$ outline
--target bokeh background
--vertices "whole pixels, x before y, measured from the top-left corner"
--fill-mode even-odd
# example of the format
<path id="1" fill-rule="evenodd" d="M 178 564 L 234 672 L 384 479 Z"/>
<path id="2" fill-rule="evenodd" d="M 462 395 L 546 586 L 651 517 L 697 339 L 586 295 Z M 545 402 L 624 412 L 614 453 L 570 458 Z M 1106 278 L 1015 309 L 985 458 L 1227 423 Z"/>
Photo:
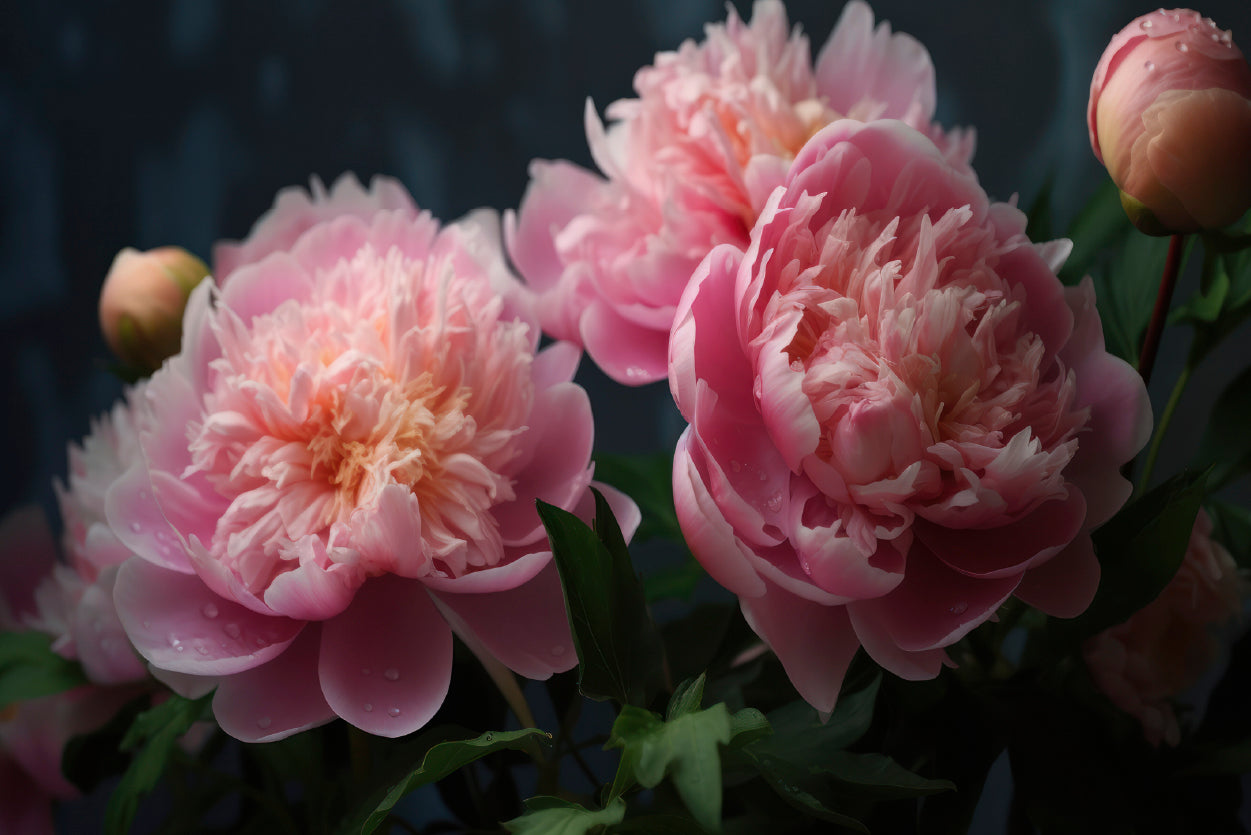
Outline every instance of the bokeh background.
<path id="1" fill-rule="evenodd" d="M 634 71 L 727 13 L 721 0 L 407 0 L 7 0 L 0 15 L 0 393 L 0 438 L 5 439 L 0 511 L 31 500 L 53 510 L 52 478 L 65 475 L 65 450 L 120 394 L 95 320 L 98 288 L 116 251 L 178 243 L 208 260 L 214 240 L 243 237 L 282 187 L 354 171 L 363 181 L 380 172 L 400 178 L 422 207 L 449 221 L 480 205 L 505 210 L 521 201 L 531 158 L 564 158 L 591 166 L 581 126 L 587 96 L 600 108 L 630 93 Z M 937 69 L 940 122 L 977 128 L 976 170 L 991 196 L 1028 204 L 1051 181 L 1060 229 L 1104 177 L 1089 149 L 1084 122 L 1090 75 L 1108 38 L 1149 5 L 1119 0 L 1004 3 L 1000 0 L 876 0 L 875 14 L 925 43 Z M 613 386 L 586 362 L 581 373 L 597 412 L 599 448 L 614 451 L 655 450 L 672 443 L 680 428 L 663 384 L 640 391 Z M 1249 355 L 1245 344 L 1200 372 L 1161 469 L 1168 473 L 1188 457 L 1211 398 Z M 842 10 L 841 0 L 790 0 L 789 13 L 818 51 Z M 1251 9 L 1246 0 L 1209 0 L 1201 10 L 1250 48 Z M 1152 392 L 1158 404 L 1166 394 L 1184 344 L 1167 343 Z M 731 4 L 747 19 L 750 2 Z"/>

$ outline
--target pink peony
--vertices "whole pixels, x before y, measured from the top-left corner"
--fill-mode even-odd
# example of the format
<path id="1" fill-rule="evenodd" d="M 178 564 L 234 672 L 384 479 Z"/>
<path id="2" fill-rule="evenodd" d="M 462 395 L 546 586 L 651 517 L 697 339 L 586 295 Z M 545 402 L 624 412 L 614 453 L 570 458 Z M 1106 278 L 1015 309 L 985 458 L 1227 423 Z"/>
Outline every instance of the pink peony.
<path id="1" fill-rule="evenodd" d="M 1092 78 L 1088 112 L 1088 128 L 1095 155 L 1108 169 L 1135 224 L 1150 234 L 1184 233 L 1234 223 L 1251 205 L 1251 69 L 1229 34 L 1193 10 L 1159 10 L 1135 19 L 1110 41 Z"/>
<path id="2" fill-rule="evenodd" d="M 127 702 L 142 691 L 134 687 L 103 687 L 90 685 L 11 705 L 0 711 L 0 832 L 32 833 L 53 832 L 51 807 L 54 800 L 78 797 L 78 791 L 61 773 L 62 752 L 71 737 L 100 728 Z M 32 506 L 13 511 L 0 520 L 0 630 L 38 629 L 49 620 L 49 607 L 68 612 L 72 604 L 55 599 L 52 571 L 65 568 L 57 564 L 55 543 L 41 510 Z M 65 633 L 53 630 L 54 637 Z"/>
<path id="3" fill-rule="evenodd" d="M 444 229 L 411 206 L 359 212 L 359 186 L 339 186 L 319 211 L 324 215 L 289 244 L 237 269 L 222 288 L 204 285 L 188 306 L 183 351 L 151 379 L 136 419 L 143 456 L 110 490 L 105 503 L 113 532 L 136 554 L 119 572 L 115 596 L 124 627 L 138 649 L 171 685 L 188 694 L 216 687 L 214 714 L 224 730 L 245 741 L 274 740 L 339 717 L 371 733 L 396 737 L 424 726 L 445 698 L 451 669 L 453 633 L 523 676 L 542 678 L 576 664 L 557 573 L 535 507 L 536 497 L 574 512 L 589 509 L 591 414 L 585 391 L 570 382 L 579 357 L 576 347 L 559 342 L 536 354 L 539 330 L 502 258 L 496 218 L 481 213 Z M 285 192 L 258 231 L 298 227 L 309 204 Z M 626 530 L 637 524 L 637 508 L 618 494 L 610 493 Z M 398 183 L 375 181 L 375 192 L 398 194 Z M 336 213 L 339 194 L 352 198 Z"/>
<path id="4" fill-rule="evenodd" d="M 1140 720 L 1146 739 L 1155 747 L 1162 741 L 1174 746 L 1180 742 L 1180 726 L 1171 702 L 1197 683 L 1205 671 L 1214 664 L 1220 652 L 1220 642 L 1213 630 L 1238 617 L 1247 585 L 1228 551 L 1211 538 L 1212 523 L 1206 512 L 1200 511 L 1193 528 L 1187 552 L 1177 574 L 1156 599 L 1133 615 L 1129 620 L 1090 639 L 1084 647 L 1085 660 L 1097 686 L 1117 707 Z"/>
<path id="5" fill-rule="evenodd" d="M 634 77 L 637 99 L 616 101 L 606 111 L 611 124 L 606 131 L 588 101 L 586 127 L 591 151 L 606 180 L 567 162 L 533 162 L 531 183 L 517 215 L 505 219 L 510 255 L 538 299 L 542 326 L 554 337 L 580 343 L 608 376 L 633 386 L 665 378 L 668 337 L 676 306 L 695 267 L 714 246 L 725 242 L 745 248 L 750 230 L 771 189 L 781 184 L 792 158 L 815 131 L 839 118 L 903 120 L 939 140 L 953 160 L 966 164 L 974 145 L 971 131 L 945 135 L 932 122 L 935 106 L 935 74 L 927 51 L 909 35 L 892 34 L 886 22 L 875 27 L 871 10 L 862 2 L 850 1 L 813 66 L 807 37 L 789 28 L 785 8 L 778 0 L 756 2 L 750 24 L 744 24 L 731 7 L 726 24 L 708 25 L 703 43 L 685 42 L 677 52 L 662 53 Z"/>
<path id="6" fill-rule="evenodd" d="M 747 620 L 779 657 L 800 694 L 819 710 L 832 710 L 847 665 L 860 645 L 882 666 L 907 679 L 933 678 L 946 660 L 945 648 L 987 619 L 1010 594 L 1057 615 L 1074 616 L 1089 604 L 1100 576 L 1089 534 L 1124 502 L 1131 489 L 1118 470 L 1145 443 L 1151 423 L 1143 382 L 1129 366 L 1105 352 L 1090 283 L 1064 289 L 1053 272 L 1068 251 L 1067 241 L 1035 246 L 1024 236 L 1025 216 L 1013 206 L 990 202 L 972 175 L 953 166 L 931 141 L 902 122 L 844 120 L 823 129 L 799 152 L 785 184 L 769 198 L 747 246 L 720 245 L 700 264 L 679 306 L 670 345 L 670 381 L 675 400 L 690 425 L 678 443 L 673 480 L 679 520 L 694 553 L 716 579 L 738 595 Z"/>

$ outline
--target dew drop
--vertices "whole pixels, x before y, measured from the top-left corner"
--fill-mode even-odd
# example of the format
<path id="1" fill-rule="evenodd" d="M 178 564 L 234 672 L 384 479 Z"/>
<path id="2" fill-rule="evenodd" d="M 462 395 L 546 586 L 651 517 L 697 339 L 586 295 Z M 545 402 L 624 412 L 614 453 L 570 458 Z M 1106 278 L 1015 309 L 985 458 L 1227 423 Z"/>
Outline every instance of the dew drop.
<path id="1" fill-rule="evenodd" d="M 259 636 L 254 639 L 254 643 L 256 647 L 260 648 L 264 648 L 270 645 L 270 641 L 263 637 Z"/>
<path id="2" fill-rule="evenodd" d="M 204 605 L 201 610 L 204 617 L 211 620 L 217 617 L 219 613 L 218 607 L 214 603 L 210 602 Z"/>
<path id="3" fill-rule="evenodd" d="M 1144 62 L 1144 68 L 1147 72 L 1151 72 L 1155 70 L 1156 66 L 1153 61 L 1147 60 L 1149 61 Z"/>
<path id="4" fill-rule="evenodd" d="M 167 633 L 167 641 L 171 647 L 178 647 L 181 643 L 181 639 L 177 637 L 174 633 Z"/>
<path id="5" fill-rule="evenodd" d="M 1181 19 L 1180 14 L 1174 12 L 1171 16 L 1174 23 L 1179 23 Z"/>
<path id="6" fill-rule="evenodd" d="M 1140 22 L 1140 27 L 1144 30 L 1150 30 L 1154 25 L 1153 21 L 1149 19 L 1146 19 Z"/>
<path id="7" fill-rule="evenodd" d="M 957 616 L 963 614 L 968 608 L 968 602 L 959 602 L 949 607 L 948 611 L 953 615 Z"/>
<path id="8" fill-rule="evenodd" d="M 263 730 L 269 728 L 272 723 L 272 719 L 266 716 L 258 719 L 256 723 L 258 727 Z"/>
<path id="9" fill-rule="evenodd" d="M 1175 44 L 1175 48 L 1180 52 L 1185 53 L 1189 51 L 1189 46 L 1185 43 L 1178 40 Z"/>
<path id="10" fill-rule="evenodd" d="M 392 707 L 388 709 L 388 714 L 392 717 L 396 717 L 400 715 L 401 711 L 399 707 Z"/>
<path id="11" fill-rule="evenodd" d="M 383 673 L 383 677 L 389 681 L 398 681 L 400 674 L 397 668 L 387 668 Z"/>
<path id="12" fill-rule="evenodd" d="M 735 473 L 741 472 L 743 467 L 742 463 L 737 460 L 731 460 L 731 470 Z"/>
<path id="13" fill-rule="evenodd" d="M 143 629 L 150 629 L 151 627 L 151 622 L 147 620 L 142 621 L 142 623 Z"/>
<path id="14" fill-rule="evenodd" d="M 564 645 L 556 645 L 551 648 L 550 652 L 554 656 L 563 656 L 567 650 Z"/>
<path id="15" fill-rule="evenodd" d="M 202 644 L 198 643 L 194 645 L 196 652 L 202 656 L 207 656 L 209 652 L 208 648 Z"/>
<path id="16" fill-rule="evenodd" d="M 367 702 L 362 705 L 363 710 L 368 713 L 373 711 L 374 707 L 372 703 Z"/>
<path id="17" fill-rule="evenodd" d="M 146 489 L 140 489 L 137 494 L 139 499 L 144 502 L 148 501 L 151 497 L 150 492 Z"/>
<path id="18" fill-rule="evenodd" d="M 492 732 L 486 732 L 483 737 L 485 742 L 490 743 L 494 742 L 494 736 Z"/>
<path id="19" fill-rule="evenodd" d="M 782 507 L 783 499 L 781 492 L 776 492 L 766 500 L 766 506 L 767 510 L 776 514 Z"/>
<path id="20" fill-rule="evenodd" d="M 143 528 L 141 524 L 137 521 L 130 524 L 130 528 L 133 532 L 137 534 L 141 532 Z"/>
<path id="21" fill-rule="evenodd" d="M 231 639 L 238 639 L 241 634 L 241 629 L 239 625 L 233 622 L 231 623 L 227 623 L 223 628 L 224 633 Z"/>
<path id="22" fill-rule="evenodd" d="M 185 652 L 185 646 L 180 644 L 174 646 L 174 650 L 179 653 Z"/>

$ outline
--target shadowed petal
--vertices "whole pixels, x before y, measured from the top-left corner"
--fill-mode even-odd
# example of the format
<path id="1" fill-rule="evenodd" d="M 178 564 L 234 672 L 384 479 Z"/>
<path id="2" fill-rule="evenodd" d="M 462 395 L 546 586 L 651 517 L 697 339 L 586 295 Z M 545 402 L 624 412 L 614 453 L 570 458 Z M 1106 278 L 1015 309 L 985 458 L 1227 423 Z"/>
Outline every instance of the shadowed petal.
<path id="1" fill-rule="evenodd" d="M 326 702 L 318 682 L 318 653 L 320 645 L 318 627 L 312 626 L 304 631 L 281 655 L 266 664 L 221 680 L 213 700 L 214 715 L 224 731 L 243 742 L 265 742 L 277 740 L 333 720 L 336 714 Z"/>

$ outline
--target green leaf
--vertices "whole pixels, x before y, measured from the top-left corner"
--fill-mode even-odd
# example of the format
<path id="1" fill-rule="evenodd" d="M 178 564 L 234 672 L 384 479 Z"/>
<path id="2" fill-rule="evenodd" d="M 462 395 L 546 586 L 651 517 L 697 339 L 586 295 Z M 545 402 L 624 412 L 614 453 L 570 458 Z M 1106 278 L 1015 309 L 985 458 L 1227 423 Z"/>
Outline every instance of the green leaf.
<path id="1" fill-rule="evenodd" d="M 624 492 L 637 503 L 642 514 L 642 520 L 634 538 L 635 542 L 656 538 L 685 543 L 675 511 L 672 484 L 673 452 L 664 452 L 645 455 L 618 455 L 599 452 L 594 455 L 596 478 Z"/>
<path id="2" fill-rule="evenodd" d="M 586 835 L 605 831 L 604 828 L 623 822 L 626 809 L 626 803 L 619 798 L 613 799 L 603 810 L 593 811 L 575 803 L 554 797 L 540 796 L 527 799 L 525 803 L 527 811 L 520 817 L 501 823 L 507 831 L 524 835 Z"/>
<path id="3" fill-rule="evenodd" d="M 667 722 L 652 712 L 631 706 L 624 707 L 614 724 L 606 748 L 622 748 L 622 758 L 608 796 L 618 798 L 635 783 L 652 789 L 668 776 L 692 816 L 707 830 L 719 831 L 722 800 L 722 778 L 719 746 L 728 745 L 738 733 L 753 739 L 764 732 L 767 724 L 757 710 L 747 709 L 731 717 L 723 702 L 704 709 L 699 709 L 704 683 L 701 677 L 678 688 L 669 706 Z"/>
<path id="4" fill-rule="evenodd" d="M 1054 238 L 1053 227 L 1053 198 L 1055 177 L 1050 173 L 1045 180 L 1036 197 L 1027 210 L 1027 221 L 1026 234 L 1029 239 L 1036 242 L 1048 241 Z"/>
<path id="5" fill-rule="evenodd" d="M 1171 321 L 1191 324 L 1195 329 L 1195 336 L 1190 351 L 1189 363 L 1194 367 L 1225 338 L 1251 316 L 1251 250 L 1222 250 L 1219 240 L 1210 235 L 1205 237 L 1205 255 L 1200 285 L 1201 290 L 1174 313 Z"/>
<path id="6" fill-rule="evenodd" d="M 1072 620 L 1050 622 L 1049 632 L 1063 643 L 1071 645 L 1124 621 L 1156 597 L 1173 577 L 1183 560 L 1195 519 L 1207 486 L 1203 474 L 1184 473 L 1170 479 L 1126 507 L 1095 533 L 1093 537 L 1102 572 L 1097 594 L 1085 613 Z"/>
<path id="7" fill-rule="evenodd" d="M 508 749 L 519 750 L 525 749 L 539 739 L 550 739 L 550 733 L 532 728 L 514 731 L 488 732 L 471 739 L 446 741 L 432 746 L 425 754 L 420 765 L 404 778 L 395 784 L 365 820 L 359 831 L 364 835 L 373 832 L 386 818 L 392 808 L 407 794 L 422 786 L 438 781 L 462 767 L 496 751 Z"/>
<path id="8" fill-rule="evenodd" d="M 760 774 L 767 784 L 790 805 L 811 816 L 866 835 L 869 831 L 861 821 L 854 816 L 837 811 L 832 807 L 842 805 L 842 800 L 829 791 L 825 781 L 809 769 L 786 760 L 754 753 L 753 758 Z"/>
<path id="9" fill-rule="evenodd" d="M 1102 321 L 1108 348 L 1113 353 L 1131 363 L 1136 365 L 1144 333 L 1152 315 L 1169 246 L 1169 238 L 1157 238 L 1135 233 L 1128 236 L 1114 261 L 1094 273 L 1097 307 Z"/>
<path id="10" fill-rule="evenodd" d="M 768 713 L 768 721 L 774 732 L 771 736 L 751 746 L 756 752 L 807 767 L 819 765 L 831 752 L 840 750 L 856 742 L 869 728 L 873 718 L 875 704 L 882 678 L 880 670 L 861 688 L 841 695 L 829 719 L 823 722 L 817 711 L 801 699 Z"/>
<path id="11" fill-rule="evenodd" d="M 1073 241 L 1073 248 L 1059 275 L 1064 283 L 1071 285 L 1078 283 L 1091 269 L 1101 254 L 1107 252 L 1134 230 L 1121 205 L 1119 191 L 1110 179 L 1105 179 L 1092 197 L 1079 213 L 1071 225 L 1066 236 Z"/>
<path id="12" fill-rule="evenodd" d="M 1247 431 L 1248 417 L 1251 413 L 1251 367 L 1238 375 L 1224 390 L 1213 407 L 1207 425 L 1192 463 L 1198 469 L 1211 468 L 1208 478 L 1208 487 L 1214 491 L 1251 471 L 1251 432 Z"/>
<path id="13" fill-rule="evenodd" d="M 875 753 L 862 754 L 845 751 L 832 751 L 813 769 L 844 784 L 860 798 L 884 799 L 916 797 L 954 790 L 956 785 L 946 780 L 924 778 L 906 769 L 886 755 Z"/>
<path id="14" fill-rule="evenodd" d="M 680 564 L 666 567 L 648 574 L 643 579 L 643 586 L 646 600 L 651 603 L 661 600 L 670 599 L 689 601 L 699 583 L 708 576 L 704 568 L 687 550 Z"/>
<path id="15" fill-rule="evenodd" d="M 632 566 L 626 546 L 606 501 L 595 491 L 596 510 L 593 530 L 571 513 L 539 501 L 538 512 L 548 534 L 561 579 L 568 614 L 579 661 L 579 689 L 584 695 L 599 700 L 611 698 L 622 704 L 647 705 L 664 682 L 663 644 L 646 606 L 642 588 Z"/>
<path id="16" fill-rule="evenodd" d="M 43 697 L 78 687 L 89 682 L 79 664 L 64 658 L 51 650 L 52 636 L 36 631 L 0 632 L 0 709 L 17 702 Z"/>
<path id="17" fill-rule="evenodd" d="M 1213 537 L 1225 546 L 1242 569 L 1251 569 L 1251 509 L 1219 500 L 1209 500 L 1208 511 L 1214 526 Z"/>
<path id="18" fill-rule="evenodd" d="M 129 831 L 141 799 L 154 788 L 165 770 L 180 738 L 198 721 L 208 715 L 212 693 L 194 700 L 171 695 L 169 699 L 138 715 L 120 743 L 122 750 L 135 750 L 135 755 L 109 799 L 105 812 L 105 832 L 109 835 L 122 835 Z"/>

